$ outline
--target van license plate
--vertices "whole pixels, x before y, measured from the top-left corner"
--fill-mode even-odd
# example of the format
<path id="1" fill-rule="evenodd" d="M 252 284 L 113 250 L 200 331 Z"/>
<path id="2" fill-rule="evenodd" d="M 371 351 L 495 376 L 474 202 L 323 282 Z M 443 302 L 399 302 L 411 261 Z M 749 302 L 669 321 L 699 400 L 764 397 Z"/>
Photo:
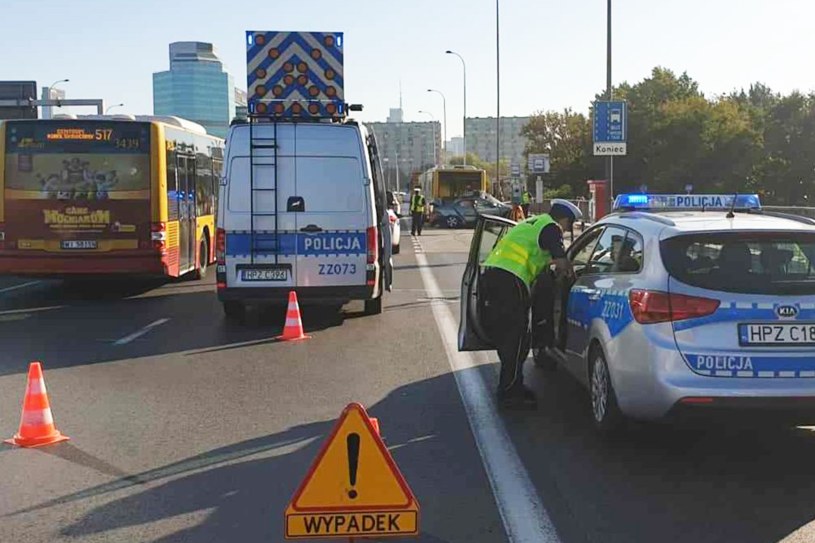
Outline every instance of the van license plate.
<path id="1" fill-rule="evenodd" d="M 66 240 L 61 242 L 61 248 L 69 250 L 93 249 L 97 249 L 97 241 L 93 240 Z"/>
<path id="2" fill-rule="evenodd" d="M 269 268 L 267 269 L 245 269 L 241 270 L 241 281 L 286 281 L 288 278 L 288 268 Z"/>
<path id="3" fill-rule="evenodd" d="M 815 323 L 765 323 L 761 324 L 739 324 L 739 345 L 766 346 L 798 346 L 815 345 Z"/>

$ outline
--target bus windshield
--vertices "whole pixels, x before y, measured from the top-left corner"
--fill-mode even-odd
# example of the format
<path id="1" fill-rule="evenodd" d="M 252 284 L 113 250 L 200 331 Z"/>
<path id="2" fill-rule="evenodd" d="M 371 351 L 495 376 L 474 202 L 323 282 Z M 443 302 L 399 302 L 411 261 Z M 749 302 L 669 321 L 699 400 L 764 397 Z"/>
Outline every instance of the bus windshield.
<path id="1" fill-rule="evenodd" d="M 5 186 L 7 199 L 101 200 L 106 199 L 149 199 L 150 164 L 149 155 L 149 123 L 97 121 L 11 122 L 6 133 Z"/>

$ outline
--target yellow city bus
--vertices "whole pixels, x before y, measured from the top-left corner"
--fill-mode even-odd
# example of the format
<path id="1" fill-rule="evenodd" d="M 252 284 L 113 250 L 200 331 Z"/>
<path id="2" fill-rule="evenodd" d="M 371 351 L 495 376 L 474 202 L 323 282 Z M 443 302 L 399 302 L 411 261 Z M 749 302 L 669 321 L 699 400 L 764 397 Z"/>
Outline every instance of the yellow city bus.
<path id="1" fill-rule="evenodd" d="M 426 197 L 431 200 L 446 201 L 489 191 L 486 171 L 472 166 L 450 166 L 452 167 L 434 168 L 421 174 L 419 183 Z"/>
<path id="2" fill-rule="evenodd" d="M 201 125 L 173 117 L 91 116 L 45 120 L 11 120 L 0 123 L 0 260 L 0 274 L 58 277 L 140 275 L 177 277 L 188 274 L 200 278 L 214 259 L 218 186 L 223 164 L 223 140 L 208 135 Z"/>

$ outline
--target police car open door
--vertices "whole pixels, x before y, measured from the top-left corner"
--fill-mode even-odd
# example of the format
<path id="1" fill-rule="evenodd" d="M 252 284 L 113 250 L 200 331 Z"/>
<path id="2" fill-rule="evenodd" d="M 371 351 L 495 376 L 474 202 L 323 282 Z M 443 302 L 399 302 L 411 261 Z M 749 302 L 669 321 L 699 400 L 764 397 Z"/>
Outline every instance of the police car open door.
<path id="1" fill-rule="evenodd" d="M 460 312 L 460 321 L 458 345 L 460 351 L 490 350 L 494 348 L 489 339 L 488 333 L 482 327 L 479 317 L 479 312 L 482 305 L 479 301 L 478 296 L 479 290 L 478 285 L 480 276 L 483 271 L 483 264 L 498 241 L 516 223 L 507 219 L 488 215 L 480 215 L 477 221 L 471 244 L 468 260 L 461 283 Z"/>

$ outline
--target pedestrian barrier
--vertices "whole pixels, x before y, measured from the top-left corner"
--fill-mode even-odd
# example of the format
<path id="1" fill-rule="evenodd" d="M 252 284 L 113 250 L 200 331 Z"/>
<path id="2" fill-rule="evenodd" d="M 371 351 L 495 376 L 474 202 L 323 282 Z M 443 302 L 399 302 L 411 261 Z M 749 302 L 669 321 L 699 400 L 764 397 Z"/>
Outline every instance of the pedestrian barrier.
<path id="1" fill-rule="evenodd" d="M 291 291 L 289 297 L 286 318 L 282 335 L 275 338 L 279 341 L 298 341 L 308 339 L 312 336 L 305 335 L 304 332 L 297 296 L 295 291 Z"/>
<path id="2" fill-rule="evenodd" d="M 32 362 L 29 368 L 26 392 L 24 397 L 20 424 L 18 432 L 13 438 L 5 440 L 4 442 L 22 447 L 37 447 L 56 443 L 70 439 L 57 430 L 54 423 L 40 362 Z"/>

